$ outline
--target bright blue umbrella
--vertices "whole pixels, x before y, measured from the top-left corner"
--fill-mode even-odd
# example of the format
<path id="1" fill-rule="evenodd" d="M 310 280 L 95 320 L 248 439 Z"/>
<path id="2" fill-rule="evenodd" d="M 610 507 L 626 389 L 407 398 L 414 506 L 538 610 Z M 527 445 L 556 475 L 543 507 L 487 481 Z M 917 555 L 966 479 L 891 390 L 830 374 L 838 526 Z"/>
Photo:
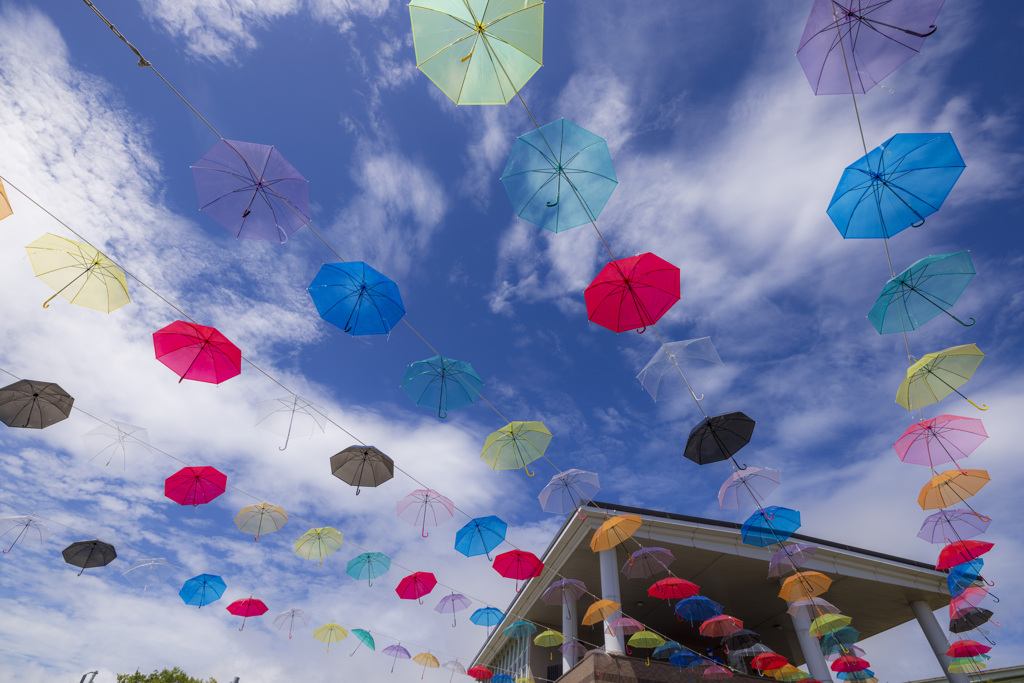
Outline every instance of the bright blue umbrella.
<path id="1" fill-rule="evenodd" d="M 949 133 L 914 133 L 896 135 L 848 167 L 844 172 L 832 198 L 827 213 L 844 238 L 890 238 L 908 227 L 921 225 L 927 216 L 938 210 L 965 168 L 963 160 Z"/>
<path id="2" fill-rule="evenodd" d="M 508 675 L 499 673 L 495 675 L 490 679 L 491 683 L 515 683 L 515 679 Z"/>
<path id="3" fill-rule="evenodd" d="M 179 592 L 180 596 L 186 605 L 194 605 L 200 608 L 215 601 L 221 597 L 226 589 L 226 584 L 220 576 L 207 574 L 202 574 L 185 581 Z"/>
<path id="4" fill-rule="evenodd" d="M 474 403 L 484 383 L 469 363 L 438 356 L 412 363 L 407 368 L 401 387 L 418 406 L 437 408 L 439 418 L 445 418 L 448 411 L 470 405 Z"/>
<path id="5" fill-rule="evenodd" d="M 800 526 L 800 513 L 795 510 L 777 506 L 770 506 L 752 514 L 743 524 L 741 528 L 741 534 L 744 544 L 760 547 L 764 547 L 777 543 L 781 543 L 790 537 Z"/>
<path id="6" fill-rule="evenodd" d="M 563 118 L 518 137 L 501 178 L 517 215 L 523 219 L 556 233 L 595 221 L 618 183 L 607 145 L 604 139 Z"/>
<path id="7" fill-rule="evenodd" d="M 526 638 L 531 636 L 537 631 L 537 627 L 533 623 L 526 621 L 517 621 L 504 629 L 503 633 L 506 637 L 513 638 Z"/>
<path id="8" fill-rule="evenodd" d="M 323 319 L 353 335 L 386 334 L 406 313 L 396 283 L 362 262 L 353 262 L 324 264 L 310 285 L 308 290 L 319 313 Z"/>
<path id="9" fill-rule="evenodd" d="M 347 563 L 346 573 L 353 578 L 359 580 L 368 580 L 368 585 L 372 587 L 372 580 L 377 577 L 389 571 L 391 564 L 390 558 L 382 553 L 378 552 L 368 552 L 358 555 Z"/>
<path id="10" fill-rule="evenodd" d="M 672 654 L 669 660 L 670 664 L 683 668 L 699 666 L 704 663 L 703 658 L 691 651 L 686 649 L 682 649 Z"/>
<path id="11" fill-rule="evenodd" d="M 682 620 L 685 619 L 691 622 L 702 622 L 713 617 L 723 614 L 723 606 L 704 596 L 696 595 L 679 601 L 675 607 L 675 613 L 678 619 Z"/>
<path id="12" fill-rule="evenodd" d="M 880 334 L 884 334 L 914 330 L 944 312 L 963 326 L 971 326 L 975 322 L 965 323 L 948 312 L 976 273 L 968 252 L 964 251 L 955 253 L 929 256 L 917 261 L 906 270 L 888 281 L 868 314 L 868 319 Z"/>
<path id="13" fill-rule="evenodd" d="M 971 561 L 952 567 L 949 571 L 947 578 L 947 584 L 951 597 L 955 597 L 961 594 L 968 587 L 974 584 L 980 577 L 980 573 L 984 564 L 984 559 L 978 558 Z"/>
<path id="14" fill-rule="evenodd" d="M 507 530 L 507 524 L 496 516 L 488 516 L 474 519 L 469 522 L 456 533 L 455 546 L 456 550 L 468 557 L 485 554 L 490 561 L 489 553 L 504 542 Z"/>
<path id="15" fill-rule="evenodd" d="M 657 659 L 668 659 L 675 653 L 682 650 L 682 646 L 675 641 L 670 640 L 659 646 L 653 651 L 652 656 Z"/>
<path id="16" fill-rule="evenodd" d="M 470 620 L 475 624 L 488 627 L 498 624 L 504 618 L 504 614 L 496 608 L 491 607 L 479 608 L 471 615 Z"/>
<path id="17" fill-rule="evenodd" d="M 833 654 L 837 654 L 842 653 L 858 641 L 860 633 L 858 630 L 851 627 L 845 627 L 834 632 L 828 633 L 820 638 L 819 643 L 822 653 L 827 656 Z"/>

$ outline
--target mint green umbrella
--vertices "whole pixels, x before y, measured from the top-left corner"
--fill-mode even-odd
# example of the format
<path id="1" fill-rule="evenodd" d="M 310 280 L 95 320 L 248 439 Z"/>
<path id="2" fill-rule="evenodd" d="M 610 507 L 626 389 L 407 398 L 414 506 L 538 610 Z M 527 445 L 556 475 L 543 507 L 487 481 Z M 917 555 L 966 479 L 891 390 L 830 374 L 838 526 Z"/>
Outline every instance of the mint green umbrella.
<path id="1" fill-rule="evenodd" d="M 369 631 L 361 629 L 353 629 L 352 632 L 360 642 L 371 650 L 375 650 L 375 642 Z M 359 646 L 357 643 L 357 647 L 350 653 L 350 657 L 354 655 Z"/>
<path id="2" fill-rule="evenodd" d="M 543 0 L 412 0 L 409 5 L 417 66 L 456 104 L 507 104 L 542 65 L 543 27 Z"/>

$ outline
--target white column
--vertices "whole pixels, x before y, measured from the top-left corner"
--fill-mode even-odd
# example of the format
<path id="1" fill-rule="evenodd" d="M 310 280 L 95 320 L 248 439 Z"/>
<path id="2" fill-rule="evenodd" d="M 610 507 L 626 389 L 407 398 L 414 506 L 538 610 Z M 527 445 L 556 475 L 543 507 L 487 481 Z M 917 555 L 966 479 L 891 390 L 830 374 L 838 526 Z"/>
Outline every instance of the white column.
<path id="1" fill-rule="evenodd" d="M 616 547 L 598 552 L 599 557 L 602 598 L 621 604 L 619 581 L 619 571 Z M 610 653 L 615 652 L 620 654 L 625 652 L 625 644 L 623 634 L 608 634 L 607 625 L 609 620 L 605 620 L 605 650 Z"/>
<path id="2" fill-rule="evenodd" d="M 577 615 L 576 601 L 572 600 L 562 604 L 562 633 L 566 643 L 576 641 L 578 637 L 577 628 Z M 577 664 L 577 657 L 573 651 L 570 649 L 563 654 L 563 674 L 567 672 Z"/>
<path id="3" fill-rule="evenodd" d="M 948 669 L 951 659 L 945 654 L 949 647 L 945 633 L 936 619 L 932 610 L 926 602 L 920 601 L 910 602 L 910 606 L 944 673 L 949 683 L 969 683 L 969 679 L 965 674 L 957 673 L 950 673 Z"/>
<path id="4" fill-rule="evenodd" d="M 832 681 L 831 673 L 827 662 L 821 650 L 819 641 L 810 635 L 811 619 L 801 611 L 797 611 L 798 616 L 790 615 L 800 647 L 805 659 L 811 677 L 827 683 Z"/>

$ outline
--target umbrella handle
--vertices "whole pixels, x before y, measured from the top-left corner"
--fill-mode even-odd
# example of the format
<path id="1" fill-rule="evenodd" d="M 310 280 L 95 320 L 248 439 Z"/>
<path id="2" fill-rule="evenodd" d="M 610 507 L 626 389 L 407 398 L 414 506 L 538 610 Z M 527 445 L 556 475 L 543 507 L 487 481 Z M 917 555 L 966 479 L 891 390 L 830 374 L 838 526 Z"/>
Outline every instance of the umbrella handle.
<path id="1" fill-rule="evenodd" d="M 996 584 L 993 582 L 991 582 L 983 577 L 978 576 L 984 583 L 990 587 L 994 586 Z"/>
<path id="2" fill-rule="evenodd" d="M 970 323 L 966 323 L 950 313 L 949 314 L 948 310 L 944 312 L 951 318 L 963 326 L 967 327 L 972 326 L 976 323 L 975 319 L 973 317 L 969 317 Z"/>
<path id="3" fill-rule="evenodd" d="M 358 496 L 360 493 L 361 488 L 357 484 L 356 495 Z"/>
<path id="4" fill-rule="evenodd" d="M 577 508 L 577 514 L 579 518 L 582 521 L 586 521 L 587 517 L 582 511 L 580 508 Z"/>
<path id="5" fill-rule="evenodd" d="M 429 537 L 429 533 L 425 531 L 425 526 L 421 528 L 421 537 L 425 538 Z"/>
<path id="6" fill-rule="evenodd" d="M 935 33 L 937 29 L 937 25 L 929 25 L 930 30 L 926 33 L 921 33 L 908 29 L 903 29 L 903 32 L 917 37 L 922 37 L 922 38 L 930 36 Z"/>
<path id="7" fill-rule="evenodd" d="M 646 323 L 642 328 L 637 329 L 636 331 L 638 334 L 642 334 L 646 331 L 647 327 Z"/>
<path id="8" fill-rule="evenodd" d="M 965 396 L 964 398 L 969 403 L 977 409 L 981 411 L 988 411 L 988 407 L 985 403 L 980 406 L 969 399 L 968 400 Z"/>
<path id="9" fill-rule="evenodd" d="M 921 220 L 915 223 L 911 224 L 910 228 L 911 227 L 914 228 L 918 228 L 923 226 L 925 222 L 924 218 L 921 219 Z"/>

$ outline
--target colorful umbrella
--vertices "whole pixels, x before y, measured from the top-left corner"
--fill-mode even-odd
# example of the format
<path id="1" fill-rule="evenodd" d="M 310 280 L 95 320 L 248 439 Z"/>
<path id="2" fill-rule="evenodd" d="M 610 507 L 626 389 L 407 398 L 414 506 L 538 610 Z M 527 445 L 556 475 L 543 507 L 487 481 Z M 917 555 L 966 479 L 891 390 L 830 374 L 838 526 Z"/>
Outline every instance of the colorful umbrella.
<path id="1" fill-rule="evenodd" d="M 681 621 L 685 619 L 690 622 L 702 622 L 719 615 L 723 614 L 723 607 L 718 603 L 704 596 L 696 595 L 679 601 L 676 605 L 674 609 L 677 618 Z"/>
<path id="2" fill-rule="evenodd" d="M 394 474 L 394 463 L 392 459 L 373 446 L 353 445 L 337 453 L 330 458 L 332 474 L 352 486 L 356 486 L 356 495 L 359 495 L 361 487 L 375 487 L 393 478 Z"/>
<path id="3" fill-rule="evenodd" d="M 956 393 L 980 410 L 987 410 L 987 406 L 979 406 L 956 390 L 971 378 L 984 356 L 974 343 L 948 348 L 939 352 L 927 354 L 908 369 L 905 377 L 898 387 L 896 402 L 908 410 L 912 410 L 939 402 L 951 393 Z"/>
<path id="4" fill-rule="evenodd" d="M 711 637 L 723 637 L 743 629 L 743 621 L 727 615 L 718 615 L 703 622 L 699 628 L 700 635 Z"/>
<path id="5" fill-rule="evenodd" d="M 760 642 L 760 637 L 756 632 L 746 629 L 741 629 L 722 637 L 722 644 L 723 648 L 727 653 L 731 653 L 752 646 Z"/>
<path id="6" fill-rule="evenodd" d="M 495 625 L 501 622 L 505 615 L 495 607 L 486 607 L 475 610 L 471 616 L 470 621 L 477 625 L 488 627 Z"/>
<path id="7" fill-rule="evenodd" d="M 466 609 L 472 604 L 470 599 L 463 595 L 452 592 L 450 595 L 444 596 L 435 607 L 435 611 L 442 613 L 451 613 L 453 616 L 453 622 L 452 626 L 455 627 L 456 625 L 455 613 Z"/>
<path id="8" fill-rule="evenodd" d="M 423 670 L 421 673 L 421 680 L 425 674 L 425 668 L 439 668 L 440 664 L 436 657 L 434 657 L 431 653 L 428 652 L 424 653 L 420 653 L 412 657 L 413 661 L 423 666 Z"/>
<path id="9" fill-rule="evenodd" d="M 1 220 L 13 214 L 11 206 L 2 181 L 0 181 L 0 220 Z"/>
<path id="10" fill-rule="evenodd" d="M 566 656 L 577 660 L 582 658 L 586 652 L 586 648 L 579 641 L 566 641 L 558 648 L 561 653 Z"/>
<path id="11" fill-rule="evenodd" d="M 993 611 L 986 609 L 974 609 L 950 621 L 948 630 L 953 633 L 960 633 L 970 631 L 975 629 L 989 621 L 993 615 Z"/>
<path id="12" fill-rule="evenodd" d="M 643 332 L 647 326 L 655 324 L 680 298 L 680 270 L 652 253 L 645 253 L 640 255 L 608 262 L 584 291 L 588 315 L 591 321 L 618 333 L 635 329 Z"/>
<path id="13" fill-rule="evenodd" d="M 30 541 L 41 545 L 50 535 L 50 531 L 43 520 L 30 516 L 13 516 L 0 518 L 0 538 L 5 543 L 10 540 L 10 546 L 1 552 L 8 554 L 19 541 L 25 542 Z"/>
<path id="14" fill-rule="evenodd" d="M 590 542 L 591 549 L 595 553 L 615 547 L 632 536 L 641 527 L 643 522 L 639 515 L 625 514 L 608 518 L 595 532 Z"/>
<path id="15" fill-rule="evenodd" d="M 732 677 L 733 675 L 729 670 L 717 664 L 712 664 L 706 668 L 702 674 L 702 678 L 709 680 L 719 680 Z"/>
<path id="16" fill-rule="evenodd" d="M 314 630 L 313 636 L 315 639 L 328 645 L 327 651 L 329 654 L 329 647 L 331 643 L 339 642 L 347 638 L 348 632 L 345 628 L 335 623 L 328 623 Z"/>
<path id="17" fill-rule="evenodd" d="M 136 587 L 142 586 L 145 592 L 149 587 L 163 583 L 174 573 L 175 567 L 162 558 L 146 558 L 137 561 L 126 571 L 121 574 Z"/>
<path id="18" fill-rule="evenodd" d="M 832 582 L 830 578 L 818 572 L 808 571 L 810 572 L 798 572 L 789 577 L 784 581 L 779 593 L 779 597 L 788 602 L 793 602 L 799 600 L 805 600 L 819 596 L 827 591 Z"/>
<path id="19" fill-rule="evenodd" d="M 323 527 L 319 528 L 312 528 L 301 536 L 295 543 L 294 550 L 295 554 L 304 559 L 317 559 L 319 567 L 323 560 L 341 547 L 343 543 L 343 534 L 332 527 Z"/>
<path id="20" fill-rule="evenodd" d="M 704 397 L 698 397 L 683 374 L 680 365 L 692 360 L 697 360 L 724 365 L 717 351 L 708 337 L 689 340 L 663 343 L 659 349 L 643 368 L 637 376 L 643 388 L 657 401 L 662 378 L 668 373 L 679 376 L 695 400 L 699 403 Z"/>
<path id="21" fill-rule="evenodd" d="M 816 554 L 817 546 L 797 543 L 793 543 L 775 552 L 770 559 L 768 577 L 772 578 L 779 577 L 789 572 L 797 570 Z"/>
<path id="22" fill-rule="evenodd" d="M 396 508 L 398 517 L 411 524 L 421 526 L 421 535 L 424 539 L 430 535 L 425 530 L 426 526 L 437 526 L 453 518 L 454 514 L 454 502 L 432 489 L 418 489 L 406 496 L 397 503 Z"/>
<path id="23" fill-rule="evenodd" d="M 799 529 L 801 523 L 799 511 L 777 506 L 769 506 L 768 508 L 760 509 L 751 515 L 743 524 L 741 528 L 741 536 L 744 543 L 750 545 L 758 547 L 765 547 L 777 543 L 781 544 Z"/>
<path id="24" fill-rule="evenodd" d="M 859 672 L 868 670 L 869 664 L 866 660 L 854 656 L 844 655 L 835 660 L 830 667 L 834 672 L 847 673 Z"/>
<path id="25" fill-rule="evenodd" d="M 586 520 L 586 515 L 579 509 L 584 505 L 590 502 L 600 489 L 598 474 L 578 469 L 571 469 L 554 475 L 538 496 L 542 509 L 546 512 L 557 514 L 565 514 L 575 510 L 582 520 Z"/>
<path id="26" fill-rule="evenodd" d="M 558 605 L 573 602 L 578 599 L 587 592 L 584 582 L 576 579 L 563 579 L 552 582 L 549 586 L 543 593 L 541 597 L 542 601 L 549 605 Z"/>
<path id="27" fill-rule="evenodd" d="M 244 533 L 254 533 L 257 542 L 261 533 L 270 533 L 278 531 L 287 521 L 287 515 L 282 507 L 266 503 L 260 503 L 243 507 L 234 519 L 236 526 Z"/>
<path id="28" fill-rule="evenodd" d="M 968 541 L 959 541 L 948 544 L 940 553 L 936 566 L 936 570 L 945 570 L 976 559 L 990 550 L 995 544 L 981 541 L 970 540 Z"/>
<path id="29" fill-rule="evenodd" d="M 680 668 L 687 668 L 699 666 L 704 664 L 703 658 L 699 655 L 687 649 L 682 649 L 670 655 L 669 663 Z"/>
<path id="30" fill-rule="evenodd" d="M 646 547 L 633 552 L 620 571 L 628 578 L 648 578 L 658 573 L 668 570 L 668 565 L 674 561 L 674 556 L 668 549 L 656 547 Z"/>
<path id="31" fill-rule="evenodd" d="M 450 683 L 453 679 L 456 673 L 463 675 L 467 674 L 466 668 L 457 660 L 451 660 L 440 665 L 444 668 L 452 671 L 452 675 L 450 677 Z"/>
<path id="32" fill-rule="evenodd" d="M 642 649 L 654 649 L 661 646 L 666 642 L 661 636 L 646 630 L 641 630 L 632 634 L 627 642 L 627 654 L 632 654 L 628 651 L 628 647 L 632 647 Z M 649 656 L 646 664 L 649 664 Z"/>
<path id="33" fill-rule="evenodd" d="M 985 470 L 974 469 L 958 470 L 945 471 L 932 477 L 922 489 L 918 498 L 918 503 L 923 510 L 937 509 L 963 502 L 974 495 L 990 481 L 989 473 Z"/>
<path id="34" fill-rule="evenodd" d="M 69 302 L 108 313 L 130 302 L 126 276 L 111 260 L 91 246 L 48 233 L 26 247 L 35 275 L 57 292 L 43 303 L 43 307 L 48 308 L 50 303 L 58 294 Z"/>
<path id="35" fill-rule="evenodd" d="M 783 656 L 773 652 L 766 652 L 755 656 L 751 661 L 751 668 L 761 672 L 766 672 L 781 668 L 788 664 L 788 660 Z"/>
<path id="36" fill-rule="evenodd" d="M 504 629 L 503 634 L 509 638 L 528 638 L 537 632 L 537 627 L 532 622 L 519 620 L 514 622 Z"/>
<path id="37" fill-rule="evenodd" d="M 937 544 L 946 544 L 954 540 L 963 540 L 985 533 L 990 523 L 990 519 L 979 515 L 970 510 L 964 509 L 940 510 L 926 518 L 918 534 L 919 538 Z"/>
<path id="38" fill-rule="evenodd" d="M 437 581 L 434 575 L 429 572 L 416 572 L 403 578 L 399 583 L 395 590 L 401 599 L 415 599 L 421 604 L 423 604 L 422 597 L 430 593 L 436 585 Z"/>
<path id="39" fill-rule="evenodd" d="M 242 355 L 239 349 L 215 328 L 184 321 L 176 321 L 153 333 L 153 338 L 156 359 L 180 376 L 179 383 L 185 379 L 217 384 L 240 374 Z"/>
<path id="40" fill-rule="evenodd" d="M 662 598 L 667 600 L 684 599 L 696 595 L 699 591 L 699 587 L 693 583 L 677 577 L 668 577 L 657 582 L 648 588 L 647 592 L 649 596 L 656 598 Z"/>
<path id="41" fill-rule="evenodd" d="M 353 262 L 324 264 L 308 288 L 319 315 L 326 321 L 353 335 L 387 334 L 406 315 L 397 284 L 363 262 Z"/>
<path id="42" fill-rule="evenodd" d="M 781 484 L 781 474 L 776 470 L 768 468 L 749 467 L 742 470 L 735 471 L 728 477 L 719 490 L 718 498 L 720 505 L 723 509 L 740 509 L 751 506 L 761 506 L 763 500 L 775 490 Z"/>
<path id="43" fill-rule="evenodd" d="M 682 645 L 675 641 L 669 640 L 654 649 L 651 656 L 657 659 L 668 659 L 675 653 L 683 649 Z"/>
<path id="44" fill-rule="evenodd" d="M 390 558 L 384 554 L 379 552 L 365 552 L 355 557 L 347 563 L 346 573 L 353 578 L 357 580 L 367 580 L 369 586 L 372 586 L 372 580 L 377 577 L 382 575 L 389 571 L 391 564 Z"/>
<path id="45" fill-rule="evenodd" d="M 604 139 L 563 118 L 518 137 L 501 177 L 517 216 L 555 233 L 596 221 L 617 184 L 617 180 L 607 145 Z"/>
<path id="46" fill-rule="evenodd" d="M 990 596 L 988 587 L 984 586 L 969 586 L 963 590 L 960 594 L 953 596 L 949 606 L 950 618 L 958 618 L 969 611 L 978 607 L 986 598 L 991 597 L 994 602 L 1000 602 L 994 595 Z"/>
<path id="47" fill-rule="evenodd" d="M 487 667 L 479 666 L 475 666 L 466 671 L 467 675 L 479 681 L 483 681 L 491 679 L 493 675 L 491 671 Z"/>
<path id="48" fill-rule="evenodd" d="M 888 281 L 868 314 L 868 319 L 880 334 L 884 334 L 914 330 L 943 313 L 965 326 L 974 325 L 974 319 L 969 323 L 965 323 L 948 312 L 974 276 L 975 271 L 968 252 L 964 252 L 930 256 L 916 262 L 906 270 Z"/>
<path id="49" fill-rule="evenodd" d="M 304 610 L 296 608 L 291 608 L 277 615 L 272 623 L 281 631 L 287 624 L 289 639 L 292 639 L 293 628 L 297 620 L 302 627 L 307 626 L 311 618 Z"/>
<path id="50" fill-rule="evenodd" d="M 972 657 L 989 652 L 992 648 L 972 640 L 962 640 L 952 643 L 946 653 L 947 656 L 956 658 L 967 657 Z"/>
<path id="51" fill-rule="evenodd" d="M 354 650 L 350 653 L 350 657 L 354 655 L 360 644 L 364 645 L 371 650 L 375 650 L 375 643 L 373 638 L 369 631 L 361 629 L 352 629 L 351 633 L 356 637 L 359 642 Z"/>
<path id="52" fill-rule="evenodd" d="M 684 456 L 700 465 L 721 461 L 731 458 L 749 442 L 756 422 L 740 411 L 706 417 L 690 431 L 684 451 Z M 739 466 L 740 471 L 747 468 Z"/>
<path id="53" fill-rule="evenodd" d="M 93 540 L 73 542 L 62 551 L 65 562 L 81 568 L 78 577 L 82 574 L 86 568 L 103 567 L 112 562 L 117 556 L 114 545 L 98 540 Z"/>
<path id="54" fill-rule="evenodd" d="M 225 492 L 227 479 L 225 474 L 215 468 L 207 466 L 183 468 L 165 480 L 165 496 L 181 505 L 191 505 L 195 507 L 202 504 L 207 504 Z"/>
<path id="55" fill-rule="evenodd" d="M 609 621 L 606 629 L 607 633 L 614 635 L 629 635 L 643 630 L 643 625 L 637 620 L 627 617 L 619 617 Z"/>
<path id="56" fill-rule="evenodd" d="M 180 590 L 179 595 L 186 605 L 193 605 L 200 608 L 219 599 L 226 590 L 226 584 L 220 576 L 207 574 L 202 574 L 185 581 Z"/>
<path id="57" fill-rule="evenodd" d="M 507 524 L 495 515 L 473 519 L 456 533 L 455 550 L 468 557 L 485 554 L 488 560 L 491 560 L 489 553 L 504 542 L 507 530 Z"/>
<path id="58" fill-rule="evenodd" d="M 909 427 L 893 446 L 902 462 L 933 467 L 951 462 L 959 468 L 955 461 L 969 456 L 988 436 L 980 419 L 950 415 L 941 415 L 916 423 Z"/>
<path id="59" fill-rule="evenodd" d="M 534 639 L 534 643 L 542 647 L 556 647 L 565 642 L 564 636 L 559 632 L 551 630 L 546 630 L 538 634 Z"/>
<path id="60" fill-rule="evenodd" d="M 401 387 L 417 406 L 436 408 L 439 418 L 445 418 L 448 411 L 467 406 L 474 403 L 484 383 L 473 368 L 468 362 L 450 359 L 438 355 L 425 360 L 414 362 L 407 367 Z"/>
<path id="61" fill-rule="evenodd" d="M 57 384 L 32 380 L 19 380 L 0 389 L 0 420 L 9 427 L 42 429 L 67 418 L 75 400 Z"/>
<path id="62" fill-rule="evenodd" d="M 985 581 L 979 574 L 984 565 L 984 559 L 977 559 L 951 568 L 947 577 L 947 586 L 952 598 L 962 594 L 964 590 L 972 585 L 979 580 Z"/>
<path id="63" fill-rule="evenodd" d="M 948 671 L 952 673 L 978 674 L 988 666 L 984 663 L 980 662 L 973 658 L 956 658 L 952 659 L 948 667 Z"/>
<path id="64" fill-rule="evenodd" d="M 524 0 L 513 3 L 497 0 L 469 3 L 458 0 L 414 0 L 409 4 L 416 64 L 455 104 L 507 104 L 542 65 L 544 3 L 540 0 Z"/>
<path id="65" fill-rule="evenodd" d="M 836 614 L 823 614 L 812 621 L 809 630 L 809 635 L 815 638 L 820 638 L 829 633 L 833 633 L 849 626 L 853 618 L 844 615 Z"/>
<path id="66" fill-rule="evenodd" d="M 393 661 L 391 671 L 393 673 L 395 664 L 398 659 L 410 659 L 411 657 L 410 653 L 403 647 L 399 644 L 389 646 L 383 649 L 381 653 L 392 657 Z"/>
<path id="67" fill-rule="evenodd" d="M 541 576 L 544 566 L 543 562 L 532 553 L 516 549 L 496 556 L 491 566 L 502 576 L 506 578 L 512 578 L 516 580 L 516 592 L 520 592 L 519 581 L 527 581 L 532 578 Z"/>
<path id="68" fill-rule="evenodd" d="M 236 616 L 243 616 L 242 626 L 239 629 L 241 632 L 244 628 L 245 620 L 250 616 L 259 616 L 265 614 L 268 610 L 267 606 L 260 599 L 255 599 L 251 598 L 234 601 L 226 608 L 229 613 Z"/>
<path id="69" fill-rule="evenodd" d="M 522 468 L 528 476 L 534 476 L 526 465 L 543 456 L 553 436 L 540 421 L 513 421 L 492 433 L 486 439 L 480 456 L 493 470 L 518 469 Z"/>
<path id="70" fill-rule="evenodd" d="M 821 650 L 824 655 L 837 654 L 844 654 L 856 643 L 859 638 L 860 634 L 858 630 L 851 627 L 846 627 L 825 635 L 820 639 L 819 644 Z"/>
<path id="71" fill-rule="evenodd" d="M 327 422 L 327 410 L 294 394 L 289 396 L 260 402 L 257 407 L 258 416 L 255 425 L 276 434 L 285 435 L 285 443 L 279 450 L 285 450 L 292 435 L 310 437 L 317 433 L 324 433 Z"/>
<path id="72" fill-rule="evenodd" d="M 617 602 L 605 599 L 599 599 L 592 604 L 587 610 L 582 620 L 582 625 L 589 626 L 606 619 L 621 608 L 621 604 Z"/>
<path id="73" fill-rule="evenodd" d="M 122 469 L 126 469 L 129 455 L 138 456 L 149 454 L 151 449 L 148 440 L 148 434 L 146 429 L 115 420 L 109 420 L 92 429 L 81 437 L 85 446 L 93 452 L 90 462 L 98 459 L 103 462 L 104 466 L 108 466 L 116 459 L 122 463 Z"/>

